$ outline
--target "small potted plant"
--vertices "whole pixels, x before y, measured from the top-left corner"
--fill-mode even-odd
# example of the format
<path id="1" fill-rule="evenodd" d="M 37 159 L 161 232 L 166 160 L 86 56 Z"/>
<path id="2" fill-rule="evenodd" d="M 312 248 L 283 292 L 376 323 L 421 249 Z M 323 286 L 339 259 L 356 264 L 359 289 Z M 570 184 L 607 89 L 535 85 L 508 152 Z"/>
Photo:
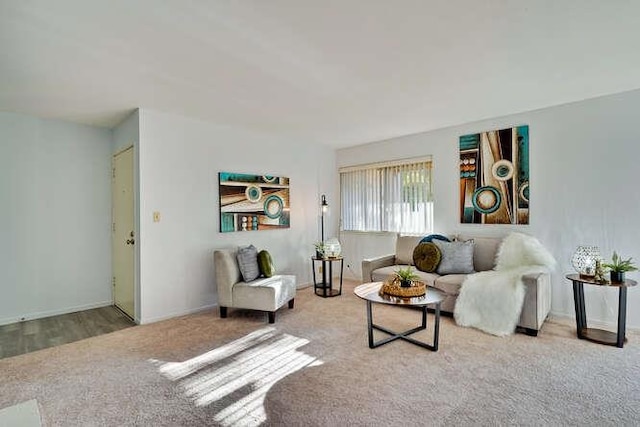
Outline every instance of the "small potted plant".
<path id="1" fill-rule="evenodd" d="M 319 259 L 323 259 L 325 256 L 325 247 L 324 242 L 322 242 L 318 241 L 320 242 L 315 242 L 314 245 L 316 253 L 316 258 Z"/>
<path id="2" fill-rule="evenodd" d="M 624 282 L 625 278 L 625 272 L 636 271 L 637 268 L 632 261 L 631 257 L 625 260 L 614 251 L 612 257 L 611 263 L 604 263 L 603 267 L 610 269 L 610 278 L 612 283 L 620 283 Z"/>
<path id="3" fill-rule="evenodd" d="M 412 270 L 410 266 L 405 269 L 401 268 L 395 272 L 396 277 L 399 282 L 400 280 L 400 287 L 410 287 L 413 281 L 419 278 Z"/>

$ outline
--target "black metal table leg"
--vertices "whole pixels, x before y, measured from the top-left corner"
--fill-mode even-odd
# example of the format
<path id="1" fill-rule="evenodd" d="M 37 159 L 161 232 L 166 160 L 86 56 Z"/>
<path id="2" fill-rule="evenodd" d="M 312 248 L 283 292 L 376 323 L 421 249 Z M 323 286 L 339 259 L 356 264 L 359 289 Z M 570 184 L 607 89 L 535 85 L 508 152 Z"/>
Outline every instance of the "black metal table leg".
<path id="1" fill-rule="evenodd" d="M 341 295 L 342 291 L 343 275 L 344 261 L 343 257 L 340 261 L 341 265 L 340 270 L 340 283 L 339 294 L 337 295 Z"/>
<path id="2" fill-rule="evenodd" d="M 368 340 L 369 348 L 374 348 L 373 332 L 372 311 L 372 302 L 368 300 L 366 304 L 367 310 Z"/>
<path id="3" fill-rule="evenodd" d="M 438 350 L 439 329 L 440 315 L 440 303 L 437 303 L 435 309 L 435 318 L 433 344 L 429 344 L 410 337 L 408 336 L 412 334 L 426 329 L 427 321 L 426 319 L 427 311 L 426 305 L 422 307 L 422 319 L 420 326 L 401 332 L 396 332 L 389 329 L 373 323 L 372 314 L 372 302 L 367 300 L 367 318 L 368 340 L 369 348 L 373 349 L 398 339 L 409 342 L 415 345 L 434 351 Z M 391 335 L 374 343 L 373 328 L 389 335 Z"/>
<path id="4" fill-rule="evenodd" d="M 583 332 L 586 327 L 586 317 L 585 310 L 584 293 L 583 284 L 578 281 L 573 281 L 574 302 L 575 308 L 576 318 L 577 336 L 582 339 L 583 335 Z"/>
<path id="5" fill-rule="evenodd" d="M 435 308 L 435 315 L 434 334 L 434 338 L 433 351 L 437 351 L 438 349 L 439 335 L 440 313 L 440 308 L 441 302 L 437 302 Z M 425 309 L 426 311 L 426 306 Z"/>
<path id="6" fill-rule="evenodd" d="M 616 347 L 622 348 L 624 344 L 626 329 L 626 300 L 627 288 L 622 285 L 619 289 L 618 317 L 617 338 Z"/>

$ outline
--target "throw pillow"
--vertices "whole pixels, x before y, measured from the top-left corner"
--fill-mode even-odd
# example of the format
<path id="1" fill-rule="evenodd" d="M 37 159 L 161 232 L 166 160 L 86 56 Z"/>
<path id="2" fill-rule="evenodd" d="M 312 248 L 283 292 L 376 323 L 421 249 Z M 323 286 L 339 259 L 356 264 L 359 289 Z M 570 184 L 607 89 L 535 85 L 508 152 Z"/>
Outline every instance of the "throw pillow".
<path id="1" fill-rule="evenodd" d="M 438 247 L 432 242 L 424 242 L 417 245 L 413 253 L 413 258 L 414 264 L 418 270 L 426 272 L 434 272 L 438 266 L 441 260 L 441 253 Z"/>
<path id="2" fill-rule="evenodd" d="M 472 239 L 462 242 L 446 242 L 439 240 L 434 240 L 433 243 L 440 249 L 442 256 L 440 263 L 437 268 L 437 273 L 441 275 L 448 274 L 465 274 L 474 273 L 473 255 L 474 247 L 474 242 Z"/>
<path id="3" fill-rule="evenodd" d="M 269 252 L 265 250 L 261 250 L 258 254 L 258 260 L 259 270 L 261 274 L 268 278 L 273 276 L 275 272 L 275 267 L 271 256 Z"/>
<path id="4" fill-rule="evenodd" d="M 252 245 L 245 247 L 239 247 L 237 255 L 237 259 L 240 271 L 244 281 L 247 282 L 254 280 L 260 275 L 257 258 L 257 249 Z"/>
<path id="5" fill-rule="evenodd" d="M 448 242 L 450 242 L 449 238 L 443 235 L 437 234 L 430 234 L 421 239 L 421 243 L 424 242 L 431 242 L 434 240 L 440 240 Z"/>

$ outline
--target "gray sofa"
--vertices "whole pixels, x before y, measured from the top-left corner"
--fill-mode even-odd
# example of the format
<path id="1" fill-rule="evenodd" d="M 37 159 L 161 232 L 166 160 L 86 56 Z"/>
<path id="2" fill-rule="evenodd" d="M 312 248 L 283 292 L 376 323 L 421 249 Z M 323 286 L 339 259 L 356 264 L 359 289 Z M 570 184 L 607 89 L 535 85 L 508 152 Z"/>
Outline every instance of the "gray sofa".
<path id="1" fill-rule="evenodd" d="M 218 303 L 221 317 L 226 319 L 228 307 L 263 311 L 268 313 L 268 323 L 275 323 L 275 312 L 287 302 L 290 309 L 294 307 L 294 300 L 296 293 L 296 277 L 292 275 L 275 275 L 268 278 L 262 277 L 250 282 L 244 282 L 236 258 L 237 250 L 215 250 L 214 255 L 214 262 L 216 282 L 218 294 Z"/>
<path id="2" fill-rule="evenodd" d="M 536 336 L 547 316 L 550 310 L 551 295 L 550 274 L 546 272 L 527 274 L 523 278 L 526 290 L 524 303 L 520 318 L 517 326 L 529 335 Z M 423 236 L 398 236 L 396 242 L 396 253 L 388 255 L 369 259 L 362 260 L 362 277 L 363 283 L 370 282 L 385 281 L 399 269 L 409 265 L 413 266 L 413 251 Z M 446 297 L 441 306 L 441 311 L 453 313 L 460 286 L 467 276 L 466 274 L 453 274 L 441 275 L 419 271 L 414 267 L 415 273 L 428 285 L 439 289 L 445 293 Z M 502 238 L 480 237 L 460 235 L 457 240 L 474 239 L 474 245 L 473 262 L 475 271 L 485 271 L 494 269 L 496 257 Z"/>

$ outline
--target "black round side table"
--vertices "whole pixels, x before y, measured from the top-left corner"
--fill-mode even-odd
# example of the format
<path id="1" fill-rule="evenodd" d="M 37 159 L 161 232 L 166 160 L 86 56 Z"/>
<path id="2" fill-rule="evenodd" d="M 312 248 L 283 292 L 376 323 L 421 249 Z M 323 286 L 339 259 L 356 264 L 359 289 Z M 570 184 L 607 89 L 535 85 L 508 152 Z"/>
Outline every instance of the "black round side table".
<path id="1" fill-rule="evenodd" d="M 314 287 L 314 291 L 316 295 L 326 298 L 341 295 L 342 290 L 343 268 L 343 257 L 335 257 L 319 258 L 315 256 L 311 258 L 312 262 L 312 266 Z M 333 262 L 340 262 L 339 289 L 333 288 Z M 315 267 L 317 262 L 321 262 L 322 270 L 322 281 L 318 282 L 316 279 L 316 271 Z"/>

